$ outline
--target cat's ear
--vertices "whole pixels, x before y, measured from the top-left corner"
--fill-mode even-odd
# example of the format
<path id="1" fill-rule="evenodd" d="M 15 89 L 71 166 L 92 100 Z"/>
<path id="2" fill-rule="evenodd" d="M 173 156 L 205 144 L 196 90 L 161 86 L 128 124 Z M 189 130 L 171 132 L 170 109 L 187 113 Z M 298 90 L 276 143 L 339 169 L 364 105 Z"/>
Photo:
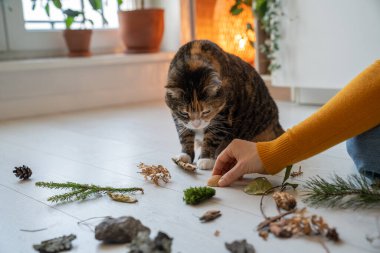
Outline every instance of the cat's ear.
<path id="1" fill-rule="evenodd" d="M 182 97 L 184 93 L 184 90 L 180 88 L 166 87 L 167 90 L 166 91 L 168 96 L 172 97 L 173 98 L 177 99 Z"/>
<path id="2" fill-rule="evenodd" d="M 208 97 L 214 96 L 218 93 L 221 88 L 221 85 L 219 84 L 211 84 L 209 85 L 204 88 L 204 92 L 206 93 Z"/>
<path id="3" fill-rule="evenodd" d="M 204 92 L 209 96 L 213 96 L 217 94 L 221 88 L 222 87 L 222 83 L 217 74 L 212 74 L 214 75 L 211 75 L 207 86 L 204 88 Z"/>

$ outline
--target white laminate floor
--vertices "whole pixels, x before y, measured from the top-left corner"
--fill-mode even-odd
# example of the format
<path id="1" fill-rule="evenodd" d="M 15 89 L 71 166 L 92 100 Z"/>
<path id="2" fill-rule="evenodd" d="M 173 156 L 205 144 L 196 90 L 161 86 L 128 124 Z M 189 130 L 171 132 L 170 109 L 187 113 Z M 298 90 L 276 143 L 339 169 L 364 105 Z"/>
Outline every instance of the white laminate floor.
<path id="1" fill-rule="evenodd" d="M 121 107 L 12 121 L 0 122 L 0 253 L 33 252 L 32 245 L 46 239 L 72 233 L 77 235 L 72 252 L 127 252 L 126 245 L 105 245 L 95 240 L 93 232 L 87 226 L 79 226 L 77 222 L 91 217 L 132 215 L 140 220 L 152 229 L 152 236 L 161 230 L 174 237 L 173 252 L 195 252 L 200 253 L 227 252 L 223 243 L 239 239 L 247 239 L 260 252 L 319 253 L 325 251 L 317 241 L 300 238 L 281 240 L 270 236 L 267 241 L 261 240 L 254 228 L 263 220 L 259 208 L 260 197 L 245 194 L 242 189 L 247 179 L 228 188 L 216 188 L 216 195 L 212 200 L 197 206 L 187 206 L 182 199 L 184 189 L 191 186 L 203 186 L 209 177 L 211 171 L 199 171 L 195 176 L 185 172 L 173 165 L 170 158 L 180 151 L 176 131 L 168 110 L 162 102 L 137 106 Z M 379 248 L 375 248 L 367 242 L 366 235 L 376 233 L 376 219 L 379 215 L 378 210 L 361 211 L 309 208 L 310 212 L 324 216 L 328 223 L 336 227 L 343 241 L 341 244 L 325 243 L 331 252 L 379 252 Z M 48 181 L 63 182 L 69 181 L 126 187 L 136 186 L 145 188 L 145 195 L 136 194 L 139 202 L 135 204 L 127 204 L 115 202 L 106 197 L 81 202 L 53 205 L 46 200 L 49 195 L 60 191 L 38 188 L 33 184 L 38 181 Z M 345 175 L 355 172 L 353 164 L 346 152 L 343 143 L 321 154 L 297 164 L 302 166 L 305 175 L 296 179 L 299 183 L 314 175 L 326 177 L 334 173 Z M 146 181 L 137 172 L 136 166 L 140 161 L 149 164 L 161 164 L 170 169 L 172 181 L 160 188 Z M 279 102 L 280 116 L 284 128 L 289 128 L 315 111 L 317 107 L 303 106 Z M 21 183 L 12 173 L 13 166 L 27 165 L 33 169 L 32 179 Z M 223 217 L 204 225 L 198 221 L 198 217 L 211 208 L 221 210 Z M 277 214 L 274 203 L 268 198 L 264 203 L 266 214 L 271 215 Z M 280 183 L 283 173 L 269 178 L 274 183 Z M 39 232 L 24 232 L 19 229 L 38 229 L 48 228 Z M 101 221 L 94 219 L 90 224 L 96 224 Z M 218 237 L 213 234 L 217 230 L 221 231 Z M 298 197 L 300 206 L 305 206 Z"/>

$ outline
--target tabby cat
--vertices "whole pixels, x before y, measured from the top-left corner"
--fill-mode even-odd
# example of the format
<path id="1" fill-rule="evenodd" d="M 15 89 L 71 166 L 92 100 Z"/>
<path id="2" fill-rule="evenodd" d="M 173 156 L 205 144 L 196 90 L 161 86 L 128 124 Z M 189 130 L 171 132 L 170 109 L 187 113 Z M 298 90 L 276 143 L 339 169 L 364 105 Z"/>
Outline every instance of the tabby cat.
<path id="1" fill-rule="evenodd" d="M 217 45 L 210 41 L 202 40 L 197 40 L 188 43 L 181 47 L 170 64 L 166 89 L 166 102 L 171 111 L 177 130 L 182 148 L 182 152 L 178 158 L 185 162 L 193 162 L 195 154 L 194 147 L 196 136 L 200 139 L 200 155 L 197 162 L 198 169 L 212 169 L 217 156 L 233 139 L 237 138 L 252 141 L 266 141 L 274 139 L 284 132 L 278 120 L 278 110 L 262 79 L 252 66 L 234 55 L 225 52 Z"/>

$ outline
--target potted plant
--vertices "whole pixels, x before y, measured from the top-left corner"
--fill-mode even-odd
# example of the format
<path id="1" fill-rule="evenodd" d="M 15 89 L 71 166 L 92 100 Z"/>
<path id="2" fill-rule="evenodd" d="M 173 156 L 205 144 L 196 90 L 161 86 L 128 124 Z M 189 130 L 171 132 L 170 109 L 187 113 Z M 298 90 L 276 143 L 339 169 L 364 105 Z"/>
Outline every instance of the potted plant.
<path id="1" fill-rule="evenodd" d="M 126 53 L 150 53 L 159 51 L 164 29 L 164 10 L 157 8 L 145 8 L 144 0 L 140 0 L 140 9 L 123 11 L 121 9 L 118 13 L 120 34 L 126 48 Z M 118 0 L 119 9 L 125 0 Z"/>
<path id="2" fill-rule="evenodd" d="M 88 23 L 93 25 L 93 21 L 85 17 L 85 13 L 81 11 L 63 8 L 61 0 L 49 0 L 45 1 L 41 0 L 41 5 L 45 8 L 46 15 L 50 17 L 50 7 L 53 6 L 62 12 L 64 17 L 64 21 L 66 28 L 63 33 L 64 38 L 69 51 L 69 56 L 91 56 L 90 45 L 92 33 L 92 29 L 88 29 L 87 26 Z M 98 12 L 105 21 L 104 17 L 100 11 L 102 7 L 102 0 L 88 0 L 94 10 Z M 79 20 L 81 24 L 81 29 L 75 30 L 71 29 L 73 23 Z M 32 0 L 32 9 L 34 10 L 36 6 L 37 0 Z"/>

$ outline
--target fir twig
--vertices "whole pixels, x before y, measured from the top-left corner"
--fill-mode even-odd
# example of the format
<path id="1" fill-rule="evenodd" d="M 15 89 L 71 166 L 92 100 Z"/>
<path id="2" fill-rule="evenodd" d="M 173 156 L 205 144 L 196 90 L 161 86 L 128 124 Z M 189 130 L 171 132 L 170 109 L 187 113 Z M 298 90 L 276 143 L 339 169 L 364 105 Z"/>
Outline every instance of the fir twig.
<path id="1" fill-rule="evenodd" d="M 355 209 L 360 208 L 371 208 L 380 207 L 380 190 L 373 187 L 368 179 L 361 175 L 351 175 L 344 179 L 337 175 L 333 175 L 330 182 L 318 176 L 314 177 L 307 181 L 305 187 L 307 190 L 304 201 L 306 203 L 316 207 L 323 206 L 325 207 L 351 208 Z"/>
<path id="2" fill-rule="evenodd" d="M 125 188 L 103 187 L 91 184 L 82 184 L 71 182 L 62 183 L 48 182 L 36 182 L 36 186 L 41 187 L 53 189 L 67 189 L 71 191 L 63 194 L 54 195 L 48 198 L 48 202 L 49 201 L 57 203 L 60 202 L 79 201 L 87 199 L 95 195 L 100 194 L 105 194 L 110 192 L 113 193 L 117 192 L 120 193 L 132 192 L 136 192 L 140 191 L 140 192 L 144 193 L 143 189 L 135 187 L 129 188 Z"/>

